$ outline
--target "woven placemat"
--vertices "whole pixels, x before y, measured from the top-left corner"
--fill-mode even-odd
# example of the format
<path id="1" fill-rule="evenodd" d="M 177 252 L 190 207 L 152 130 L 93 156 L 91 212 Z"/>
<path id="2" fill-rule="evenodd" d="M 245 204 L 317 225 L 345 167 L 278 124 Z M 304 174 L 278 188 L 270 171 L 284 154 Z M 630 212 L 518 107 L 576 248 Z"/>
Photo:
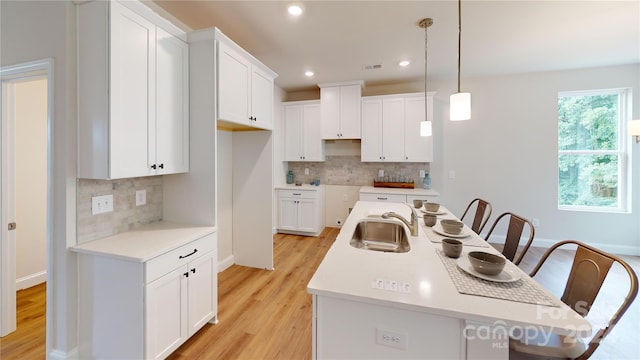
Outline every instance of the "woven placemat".
<path id="1" fill-rule="evenodd" d="M 525 303 L 558 307 L 559 305 L 557 301 L 542 290 L 539 285 L 529 278 L 523 277 L 517 281 L 508 283 L 494 282 L 478 278 L 465 272 L 457 266 L 456 259 L 449 258 L 439 249 L 435 249 L 448 272 L 450 277 L 459 293 L 493 298 Z"/>

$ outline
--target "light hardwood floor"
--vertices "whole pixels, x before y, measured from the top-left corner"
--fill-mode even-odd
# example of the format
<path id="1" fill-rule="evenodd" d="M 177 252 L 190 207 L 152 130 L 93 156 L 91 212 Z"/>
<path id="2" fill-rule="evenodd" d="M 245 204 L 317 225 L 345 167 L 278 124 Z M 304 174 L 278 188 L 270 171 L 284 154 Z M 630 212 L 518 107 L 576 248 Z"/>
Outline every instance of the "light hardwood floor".
<path id="1" fill-rule="evenodd" d="M 208 324 L 168 358 L 173 360 L 194 359 L 311 359 L 311 297 L 306 291 L 306 285 L 338 234 L 338 229 L 327 228 L 319 238 L 279 234 L 274 237 L 274 255 L 275 271 L 271 271 L 234 266 L 219 274 L 219 325 Z M 18 331 L 0 339 L 0 359 L 44 359 L 45 347 L 44 324 L 45 299 L 45 284 L 19 292 Z M 640 359 L 640 342 L 638 338 L 640 331 L 640 300 L 636 300 L 629 311 L 596 352 L 591 359 Z M 556 294 L 564 285 L 561 273 L 571 265 L 572 253 L 567 251 L 554 258 L 548 271 L 541 273 L 535 278 Z M 530 270 L 545 250 L 531 247 L 521 266 L 526 271 Z M 626 281 L 618 269 L 613 269 L 613 280 L 604 291 L 620 292 Z M 640 257 L 625 256 L 624 258 L 640 273 Z M 603 307 L 610 308 L 616 297 L 607 295 Z"/>

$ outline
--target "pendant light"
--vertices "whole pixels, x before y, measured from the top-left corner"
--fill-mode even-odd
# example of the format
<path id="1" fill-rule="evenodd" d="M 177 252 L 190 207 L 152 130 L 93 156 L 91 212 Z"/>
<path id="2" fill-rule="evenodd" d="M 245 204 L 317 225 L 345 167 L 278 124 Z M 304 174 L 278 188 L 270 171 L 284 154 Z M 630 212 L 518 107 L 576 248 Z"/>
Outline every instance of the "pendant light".
<path id="1" fill-rule="evenodd" d="M 458 55 L 457 78 L 457 93 L 450 95 L 450 120 L 454 121 L 469 120 L 471 116 L 471 94 L 467 92 L 463 93 L 460 90 L 460 80 L 461 58 L 461 0 L 458 0 Z"/>
<path id="2" fill-rule="evenodd" d="M 419 27 L 425 29 L 425 76 L 424 85 L 425 107 L 425 120 L 420 122 L 420 136 L 432 136 L 432 121 L 429 121 L 428 116 L 427 81 L 427 42 L 428 38 L 427 33 L 428 28 L 433 24 L 433 18 L 424 18 L 418 23 Z"/>

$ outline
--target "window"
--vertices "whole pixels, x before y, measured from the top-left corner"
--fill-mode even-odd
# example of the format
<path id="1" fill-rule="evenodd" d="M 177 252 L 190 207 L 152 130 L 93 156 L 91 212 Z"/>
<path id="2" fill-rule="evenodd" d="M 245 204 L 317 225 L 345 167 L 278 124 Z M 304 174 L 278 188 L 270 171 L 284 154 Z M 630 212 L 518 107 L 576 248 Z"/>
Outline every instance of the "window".
<path id="1" fill-rule="evenodd" d="M 629 89 L 612 89 L 575 92 L 561 92 L 558 96 L 558 205 L 560 209 L 603 211 L 626 211 L 627 156 L 625 134 L 628 107 Z"/>

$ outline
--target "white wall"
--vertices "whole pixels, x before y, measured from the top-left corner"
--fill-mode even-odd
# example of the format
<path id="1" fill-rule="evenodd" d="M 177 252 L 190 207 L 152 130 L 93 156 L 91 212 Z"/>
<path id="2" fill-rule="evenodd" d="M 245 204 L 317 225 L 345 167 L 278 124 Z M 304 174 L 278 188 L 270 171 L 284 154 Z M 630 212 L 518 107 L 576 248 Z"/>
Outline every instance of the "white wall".
<path id="1" fill-rule="evenodd" d="M 47 79 L 38 79 L 15 83 L 16 114 L 15 125 L 16 136 L 15 143 L 16 165 L 16 179 L 15 183 L 16 199 L 16 221 L 18 225 L 16 232 L 16 290 L 27 288 L 45 281 L 46 269 L 46 204 L 47 148 Z"/>
<path id="2" fill-rule="evenodd" d="M 218 129 L 217 134 L 218 147 L 217 168 L 217 179 L 218 189 L 217 193 L 218 209 L 218 260 L 221 264 L 220 268 L 225 268 L 233 264 L 233 211 L 233 179 L 232 175 L 233 171 L 232 163 L 233 159 L 233 133 L 229 131 L 225 131 Z"/>
<path id="3" fill-rule="evenodd" d="M 76 147 L 76 123 L 75 28 L 75 7 L 71 1 L 2 1 L 0 3 L 0 66 L 6 66 L 50 57 L 55 59 L 54 70 L 54 94 L 52 126 L 50 139 L 53 143 L 52 162 L 53 175 L 52 192 L 52 212 L 53 220 L 51 225 L 52 237 L 48 256 L 50 261 L 47 288 L 49 299 L 47 306 L 47 354 L 57 358 L 63 357 L 77 347 L 76 306 L 76 258 L 67 251 L 67 247 L 75 244 Z"/>
<path id="4" fill-rule="evenodd" d="M 454 92 L 453 84 L 441 84 L 436 90 L 436 114 L 434 147 L 435 161 L 431 164 L 434 186 L 441 194 L 441 202 L 460 216 L 469 201 L 481 196 L 493 204 L 492 222 L 499 213 L 510 211 L 528 218 L 538 218 L 541 224 L 536 229 L 537 243 L 544 245 L 564 239 L 576 239 L 612 252 L 640 255 L 640 168 L 639 164 L 640 146 L 633 144 L 633 197 L 631 213 L 605 214 L 591 212 L 559 211 L 557 207 L 557 95 L 559 91 L 629 87 L 633 89 L 634 118 L 640 118 L 640 64 L 624 66 L 527 74 L 466 80 L 462 81 L 462 90 L 472 92 L 472 120 L 464 122 L 448 122 L 448 95 Z M 450 170 L 455 171 L 455 179 L 447 177 Z"/>

